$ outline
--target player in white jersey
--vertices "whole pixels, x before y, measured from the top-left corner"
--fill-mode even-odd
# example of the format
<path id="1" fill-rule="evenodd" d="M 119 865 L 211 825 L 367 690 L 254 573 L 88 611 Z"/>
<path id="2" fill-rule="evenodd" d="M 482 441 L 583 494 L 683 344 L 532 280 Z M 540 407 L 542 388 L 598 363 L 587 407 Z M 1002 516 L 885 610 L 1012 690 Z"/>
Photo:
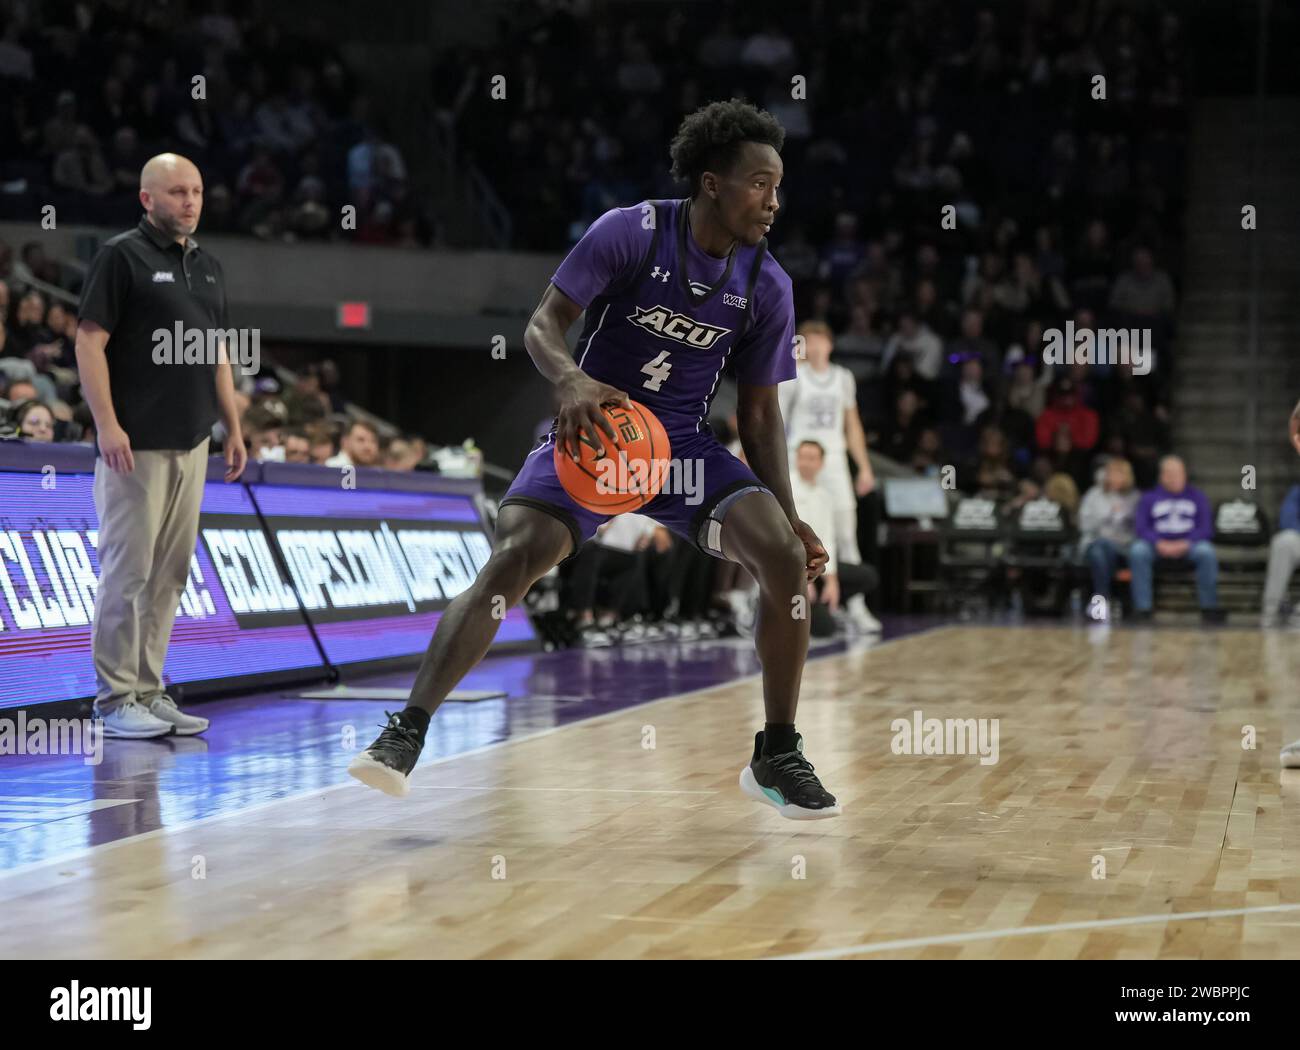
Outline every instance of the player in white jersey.
<path id="1" fill-rule="evenodd" d="M 842 562 L 861 563 L 857 534 L 858 525 L 857 500 L 873 491 L 875 481 L 868 455 L 864 429 L 857 409 L 856 380 L 848 368 L 830 363 L 834 336 L 829 326 L 821 321 L 805 321 L 796 330 L 805 357 L 797 363 L 797 378 L 778 385 L 778 396 L 786 430 L 790 463 L 795 461 L 800 441 L 815 440 L 825 451 L 825 463 L 819 481 L 831 495 L 834 507 L 835 541 Z M 868 610 L 860 594 L 845 605 L 849 614 L 863 630 L 880 630 L 880 626 Z M 858 467 L 856 483 L 850 475 L 849 457 Z"/>

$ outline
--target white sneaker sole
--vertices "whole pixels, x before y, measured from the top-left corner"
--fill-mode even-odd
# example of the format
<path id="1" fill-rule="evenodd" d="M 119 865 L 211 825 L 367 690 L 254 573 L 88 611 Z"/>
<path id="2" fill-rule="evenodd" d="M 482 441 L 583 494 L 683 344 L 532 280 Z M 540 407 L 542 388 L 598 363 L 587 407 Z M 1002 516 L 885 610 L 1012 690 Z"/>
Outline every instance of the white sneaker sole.
<path id="1" fill-rule="evenodd" d="M 833 807 L 816 810 L 807 809 L 787 803 L 782 805 L 769 796 L 758 783 L 750 767 L 746 765 L 740 774 L 739 785 L 743 793 L 755 800 L 775 808 L 785 818 L 795 820 L 817 820 L 840 816 L 843 808 L 838 804 Z"/>
<path id="2" fill-rule="evenodd" d="M 180 736 L 189 736 L 201 734 L 209 728 L 210 722 L 207 720 L 203 720 L 203 724 L 197 727 L 191 728 L 183 728 L 180 726 L 174 726 L 175 735 Z"/>
<path id="3" fill-rule="evenodd" d="M 166 723 L 164 729 L 143 729 L 132 731 L 123 730 L 119 728 L 112 727 L 104 720 L 102 732 L 104 738 L 121 739 L 152 739 L 173 735 L 174 727 Z"/>
<path id="4" fill-rule="evenodd" d="M 367 752 L 362 752 L 353 759 L 348 768 L 348 773 L 362 783 L 393 797 L 405 797 L 409 795 L 410 787 L 410 775 L 405 776 L 369 756 Z"/>
<path id="5" fill-rule="evenodd" d="M 1280 756 L 1281 766 L 1284 768 L 1300 768 L 1300 741 L 1296 741 L 1282 749 Z"/>

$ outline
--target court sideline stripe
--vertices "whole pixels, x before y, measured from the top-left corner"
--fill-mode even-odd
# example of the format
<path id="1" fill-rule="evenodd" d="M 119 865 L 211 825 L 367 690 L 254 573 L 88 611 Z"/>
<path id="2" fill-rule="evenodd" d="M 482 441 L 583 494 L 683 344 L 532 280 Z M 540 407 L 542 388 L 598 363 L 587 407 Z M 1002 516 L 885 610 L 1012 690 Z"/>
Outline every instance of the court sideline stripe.
<path id="1" fill-rule="evenodd" d="M 869 943 L 839 948 L 819 950 L 769 957 L 773 961 L 826 960 L 876 952 L 902 950 L 946 944 L 958 944 L 1006 937 L 1029 936 L 1070 931 L 1103 929 L 1161 922 L 1165 923 L 1274 912 L 1300 911 L 1300 902 L 1229 909 L 1146 915 L 1104 920 L 1091 920 L 945 935 Z"/>

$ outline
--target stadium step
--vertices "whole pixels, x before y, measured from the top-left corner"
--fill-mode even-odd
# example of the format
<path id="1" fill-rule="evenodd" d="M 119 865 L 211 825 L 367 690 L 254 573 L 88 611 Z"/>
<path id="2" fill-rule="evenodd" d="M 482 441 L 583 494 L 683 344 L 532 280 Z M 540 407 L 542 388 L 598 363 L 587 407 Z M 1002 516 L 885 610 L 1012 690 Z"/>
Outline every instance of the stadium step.
<path id="1" fill-rule="evenodd" d="M 1242 496 L 1243 467 L 1254 467 L 1254 489 L 1245 494 L 1259 502 L 1271 521 L 1288 487 L 1300 479 L 1300 464 L 1287 439 L 1287 421 L 1300 393 L 1300 328 L 1296 291 L 1300 284 L 1300 244 L 1293 235 L 1300 226 L 1300 201 L 1293 188 L 1300 183 L 1300 103 L 1293 99 L 1269 99 L 1259 108 L 1252 99 L 1201 99 L 1193 110 L 1188 171 L 1192 173 L 1184 217 L 1185 238 L 1171 426 L 1174 448 L 1187 461 L 1191 480 L 1215 500 Z M 1241 230 L 1241 205 L 1254 204 L 1258 229 Z M 1255 144 L 1267 149 L 1267 165 L 1252 173 Z"/>

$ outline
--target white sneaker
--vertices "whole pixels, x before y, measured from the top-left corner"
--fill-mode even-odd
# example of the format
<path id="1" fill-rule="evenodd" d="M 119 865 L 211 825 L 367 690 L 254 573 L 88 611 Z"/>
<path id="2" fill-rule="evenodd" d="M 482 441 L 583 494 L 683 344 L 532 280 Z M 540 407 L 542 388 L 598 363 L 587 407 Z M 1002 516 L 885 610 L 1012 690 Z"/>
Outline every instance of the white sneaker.
<path id="1" fill-rule="evenodd" d="M 210 723 L 208 719 L 187 714 L 181 711 L 170 696 L 164 693 L 155 697 L 149 704 L 148 712 L 156 718 L 174 727 L 176 735 L 181 736 L 195 735 L 203 732 L 208 728 Z"/>
<path id="2" fill-rule="evenodd" d="M 1282 748 L 1280 758 L 1282 767 L 1287 768 L 1300 768 L 1300 739 Z"/>
<path id="3" fill-rule="evenodd" d="M 878 619 L 874 617 L 867 607 L 863 595 L 853 595 L 846 604 L 846 609 L 850 619 L 860 632 L 870 634 L 881 633 L 883 629 L 882 625 Z"/>
<path id="4" fill-rule="evenodd" d="M 758 593 L 737 589 L 727 593 L 726 597 L 732 611 L 732 619 L 738 631 L 745 636 L 751 636 L 755 631 L 758 608 Z"/>
<path id="5" fill-rule="evenodd" d="M 600 648 L 612 646 L 616 641 L 612 633 L 594 625 L 588 625 L 580 630 L 578 644 L 583 648 Z"/>
<path id="6" fill-rule="evenodd" d="M 138 739 L 154 738 L 169 735 L 175 730 L 171 723 L 156 717 L 138 702 L 133 699 L 124 702 L 108 713 L 101 716 L 96 711 L 96 717 L 102 721 L 102 733 L 107 738 Z"/>

